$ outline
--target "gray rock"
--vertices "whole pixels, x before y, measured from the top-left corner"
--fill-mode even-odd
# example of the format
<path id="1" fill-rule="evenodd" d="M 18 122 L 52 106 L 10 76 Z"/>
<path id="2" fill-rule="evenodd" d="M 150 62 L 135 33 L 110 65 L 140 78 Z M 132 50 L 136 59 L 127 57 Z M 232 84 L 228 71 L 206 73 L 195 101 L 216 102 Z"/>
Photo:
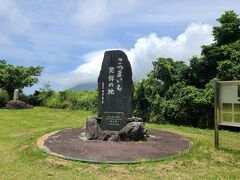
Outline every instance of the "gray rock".
<path id="1" fill-rule="evenodd" d="M 99 124 L 101 121 L 101 119 L 93 118 L 89 117 L 86 121 L 86 132 L 81 134 L 80 137 L 83 140 L 92 140 L 96 139 L 104 141 L 133 141 L 144 140 L 147 133 L 146 129 L 145 131 L 144 123 L 142 122 L 138 122 L 138 121 L 142 121 L 142 119 L 137 117 L 129 118 L 129 120 L 133 121 L 137 121 L 137 122 L 131 122 L 129 123 L 123 128 L 119 131 L 113 131 L 105 130 L 101 130 Z"/>
<path id="2" fill-rule="evenodd" d="M 98 140 L 107 141 L 119 141 L 120 139 L 119 134 L 118 136 L 118 132 L 114 131 L 103 130 L 102 132 L 101 130 L 101 134 L 99 138 L 98 139 Z"/>
<path id="3" fill-rule="evenodd" d="M 118 134 L 114 135 L 113 135 L 107 139 L 109 140 L 107 141 L 120 141 L 121 140 Z"/>
<path id="4" fill-rule="evenodd" d="M 128 118 L 127 119 L 127 123 L 134 122 L 143 122 L 143 119 L 139 117 L 133 117 L 135 116 Z"/>
<path id="5" fill-rule="evenodd" d="M 102 117 L 94 117 L 94 119 L 96 119 L 99 125 L 101 123 L 102 119 Z"/>
<path id="6" fill-rule="evenodd" d="M 6 109 L 26 109 L 33 108 L 33 106 L 29 105 L 26 103 L 22 101 L 18 100 L 13 100 L 9 101 L 6 105 Z"/>
<path id="7" fill-rule="evenodd" d="M 99 92 L 98 101 L 98 107 L 99 111 L 98 116 L 100 117 L 104 117 L 104 113 L 108 112 L 109 113 L 113 112 L 118 113 L 123 113 L 125 118 L 123 118 L 123 122 L 121 124 L 118 120 L 119 118 L 108 120 L 110 119 L 103 119 L 101 124 L 101 128 L 105 130 L 119 130 L 123 128 L 127 124 L 126 119 L 132 116 L 132 108 L 133 90 L 132 71 L 130 63 L 126 55 L 123 51 L 119 50 L 114 50 L 112 51 L 107 51 L 105 52 L 100 73 L 98 80 L 98 88 Z"/>
<path id="8" fill-rule="evenodd" d="M 144 123 L 142 122 L 131 122 L 127 124 L 124 128 L 120 130 L 119 135 L 121 140 L 124 141 L 134 141 L 143 140 L 144 138 L 145 132 Z"/>
<path id="9" fill-rule="evenodd" d="M 84 132 L 80 134 L 79 138 L 84 141 L 88 140 L 87 139 L 86 134 L 86 132 Z"/>
<path id="10" fill-rule="evenodd" d="M 98 139 L 99 135 L 100 137 L 100 132 L 101 130 L 99 125 L 97 119 L 96 119 L 89 117 L 88 117 L 86 121 L 86 134 L 87 140 Z"/>

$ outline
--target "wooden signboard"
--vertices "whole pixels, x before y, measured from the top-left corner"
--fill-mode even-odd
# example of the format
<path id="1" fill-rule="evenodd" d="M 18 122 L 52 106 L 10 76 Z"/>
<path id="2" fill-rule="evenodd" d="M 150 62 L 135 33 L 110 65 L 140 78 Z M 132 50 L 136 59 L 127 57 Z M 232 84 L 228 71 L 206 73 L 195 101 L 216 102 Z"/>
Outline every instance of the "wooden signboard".
<path id="1" fill-rule="evenodd" d="M 220 125 L 229 126 L 240 127 L 240 81 L 216 81 L 215 84 L 215 147 L 219 149 L 219 133 L 218 129 Z"/>

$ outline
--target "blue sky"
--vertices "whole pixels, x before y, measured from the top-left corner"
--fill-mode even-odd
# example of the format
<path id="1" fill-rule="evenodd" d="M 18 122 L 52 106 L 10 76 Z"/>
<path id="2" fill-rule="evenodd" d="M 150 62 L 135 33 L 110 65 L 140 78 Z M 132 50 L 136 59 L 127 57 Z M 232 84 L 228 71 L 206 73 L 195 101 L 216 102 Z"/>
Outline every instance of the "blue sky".
<path id="1" fill-rule="evenodd" d="M 133 71 L 133 77 L 135 80 L 140 79 L 152 68 L 151 62 L 158 57 L 171 57 L 177 60 L 182 60 L 188 63 L 188 59 L 193 55 L 199 55 L 201 50 L 200 48 L 202 44 L 209 44 L 213 42 L 211 34 L 212 26 L 217 25 L 216 19 L 227 10 L 235 10 L 239 15 L 240 11 L 240 0 L 201 0 L 197 1 L 189 0 L 170 0 L 168 1 L 158 0 L 68 0 L 0 0 L 0 59 L 5 59 L 9 63 L 15 65 L 34 66 L 39 65 L 45 67 L 39 84 L 24 90 L 28 94 L 43 86 L 43 84 L 49 82 L 55 90 L 61 90 L 79 84 L 96 82 L 99 73 L 104 51 L 108 49 L 123 49 L 127 54 L 132 65 Z"/>

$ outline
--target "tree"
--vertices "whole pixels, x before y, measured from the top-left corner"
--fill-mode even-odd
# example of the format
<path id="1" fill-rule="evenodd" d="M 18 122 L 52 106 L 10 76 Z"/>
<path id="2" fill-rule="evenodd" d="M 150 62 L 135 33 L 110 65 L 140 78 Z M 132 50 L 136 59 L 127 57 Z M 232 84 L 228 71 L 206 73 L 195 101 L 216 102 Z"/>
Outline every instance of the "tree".
<path id="1" fill-rule="evenodd" d="M 9 97 L 7 91 L 3 90 L 0 89 L 0 107 L 4 107 L 5 106 L 9 99 Z"/>
<path id="2" fill-rule="evenodd" d="M 4 60 L 0 60 L 0 87 L 1 89 L 5 89 L 8 93 L 11 98 L 15 89 L 19 89 L 20 90 L 24 88 L 25 87 L 30 87 L 39 81 L 37 77 L 40 76 L 43 68 L 39 66 L 34 67 L 34 66 L 27 67 L 21 66 L 14 66 L 10 64 L 9 64 Z"/>
<path id="3" fill-rule="evenodd" d="M 240 78 L 240 37 L 239 40 L 233 43 L 225 45 L 222 45 L 221 48 L 222 53 L 225 55 L 225 60 L 219 62 L 217 68 L 217 73 L 216 75 L 218 79 L 223 80 L 239 80 Z"/>
<path id="4" fill-rule="evenodd" d="M 240 19 L 239 19 L 237 14 L 233 11 L 226 11 L 221 17 L 216 20 L 221 23 L 221 26 L 218 26 L 213 28 L 213 32 L 214 40 L 216 41 L 216 45 L 221 46 L 219 45 L 229 44 L 235 42 L 235 41 L 240 39 Z"/>
<path id="5" fill-rule="evenodd" d="M 214 69 L 210 70 L 211 68 L 209 64 L 207 63 L 205 58 L 200 56 L 201 57 L 193 56 L 190 60 L 190 65 L 185 72 L 185 75 L 183 76 L 184 80 L 187 84 L 188 85 L 194 86 L 198 88 L 204 88 L 205 86 L 209 81 L 212 77 L 212 74 L 216 74 L 217 73 L 212 71 L 214 71 Z"/>
<path id="6" fill-rule="evenodd" d="M 147 95 L 152 93 L 154 92 L 149 91 L 149 89 L 145 80 L 140 81 L 142 82 L 136 82 L 134 85 L 134 114 L 139 117 L 143 118 L 143 120 L 147 121 L 148 118 L 149 120 L 149 109 L 151 106 L 148 99 L 149 96 Z"/>
<path id="7" fill-rule="evenodd" d="M 221 63 L 225 68 L 227 62 L 221 62 L 224 61 L 231 61 L 232 64 L 237 65 L 238 62 L 239 64 L 240 58 L 240 19 L 237 14 L 233 11 L 226 11 L 221 17 L 216 20 L 220 23 L 220 26 L 213 27 L 213 35 L 215 42 L 210 45 L 204 46 L 202 46 L 202 59 L 203 61 L 202 66 L 204 67 L 204 71 L 201 73 L 205 74 L 205 83 L 207 83 L 212 79 L 216 77 L 216 76 L 223 80 L 232 80 L 237 78 L 235 77 L 225 77 L 221 76 L 221 77 L 218 75 L 221 70 L 221 74 L 223 74 L 223 68 L 218 68 Z M 228 70 L 229 73 L 232 70 Z M 227 72 L 226 75 L 228 75 Z"/>
<path id="8" fill-rule="evenodd" d="M 39 91 L 35 91 L 35 94 L 37 94 L 37 98 L 41 101 L 40 104 L 41 105 L 45 105 L 47 100 L 54 94 L 54 91 L 51 87 L 49 83 L 48 83 L 44 84 L 43 88 L 42 89 L 41 87 Z"/>
<path id="9" fill-rule="evenodd" d="M 185 63 L 181 61 L 173 61 L 173 59 L 169 58 L 159 58 L 153 62 L 153 70 L 148 74 L 150 74 L 149 77 L 151 78 L 155 78 L 161 81 L 165 86 L 169 87 L 170 85 L 180 81 L 182 79 L 182 75 L 183 75 L 187 68 L 187 65 L 183 64 Z"/>
<path id="10" fill-rule="evenodd" d="M 205 88 L 205 85 L 210 82 L 213 78 L 217 77 L 221 80 L 229 80 L 238 79 L 239 66 L 240 60 L 240 19 L 236 13 L 232 11 L 227 11 L 217 20 L 220 24 L 220 26 L 213 27 L 213 34 L 215 42 L 209 45 L 202 46 L 202 50 L 200 58 L 195 56 L 190 59 L 190 65 L 185 76 L 187 84 L 196 86 L 198 88 Z"/>
<path id="11" fill-rule="evenodd" d="M 144 112 L 145 116 L 149 117 L 148 121 L 159 123 L 170 123 L 180 125 L 185 125 L 204 128 L 210 128 L 213 124 L 213 102 L 214 92 L 213 85 L 215 80 L 240 80 L 240 19 L 236 13 L 232 11 L 227 11 L 216 21 L 220 22 L 220 26 L 213 27 L 213 34 L 215 42 L 209 45 L 202 46 L 201 56 L 195 56 L 190 59 L 190 65 L 188 66 L 181 62 L 168 58 L 159 58 L 153 62 L 153 68 L 142 82 L 139 82 L 140 85 L 136 86 L 135 101 L 136 106 L 138 109 L 134 112 Z"/>

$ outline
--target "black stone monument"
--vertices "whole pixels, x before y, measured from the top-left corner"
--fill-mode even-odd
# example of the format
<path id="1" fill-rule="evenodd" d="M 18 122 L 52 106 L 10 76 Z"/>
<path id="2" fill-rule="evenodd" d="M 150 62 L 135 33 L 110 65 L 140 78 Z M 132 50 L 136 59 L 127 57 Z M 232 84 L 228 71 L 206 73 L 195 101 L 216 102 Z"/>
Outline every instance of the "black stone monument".
<path id="1" fill-rule="evenodd" d="M 100 73 L 98 80 L 98 88 L 99 92 L 98 101 L 99 112 L 98 117 L 103 118 L 100 125 L 102 130 L 118 131 L 122 129 L 127 123 L 126 119 L 132 116 L 132 108 L 133 90 L 132 71 L 130 63 L 126 55 L 123 51 L 119 50 L 115 50 L 111 51 L 107 51 L 105 52 Z"/>

